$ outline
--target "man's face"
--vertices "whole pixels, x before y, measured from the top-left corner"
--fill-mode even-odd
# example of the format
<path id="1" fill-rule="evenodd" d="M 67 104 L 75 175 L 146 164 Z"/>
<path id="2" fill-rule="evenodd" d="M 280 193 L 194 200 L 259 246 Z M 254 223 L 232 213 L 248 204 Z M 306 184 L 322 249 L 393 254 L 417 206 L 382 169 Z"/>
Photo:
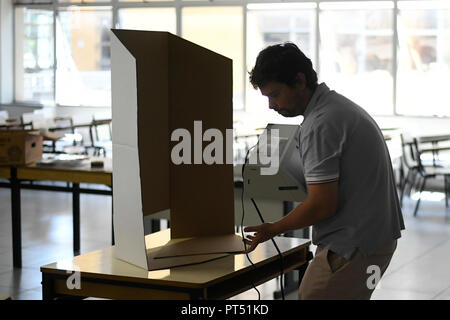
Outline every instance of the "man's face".
<path id="1" fill-rule="evenodd" d="M 268 97 L 269 108 L 274 110 L 285 117 L 294 117 L 299 115 L 303 115 L 310 99 L 311 95 L 311 91 L 304 85 L 301 85 L 305 82 L 301 81 L 296 83 L 294 87 L 291 87 L 284 83 L 276 82 L 270 82 L 260 88 L 261 94 Z"/>

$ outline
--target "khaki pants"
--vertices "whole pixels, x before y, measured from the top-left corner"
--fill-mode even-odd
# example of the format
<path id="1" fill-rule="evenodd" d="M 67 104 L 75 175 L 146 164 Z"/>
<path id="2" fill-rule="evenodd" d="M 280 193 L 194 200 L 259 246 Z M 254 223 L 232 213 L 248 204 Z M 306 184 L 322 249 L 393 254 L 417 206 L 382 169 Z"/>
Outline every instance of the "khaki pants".
<path id="1" fill-rule="evenodd" d="M 308 267 L 302 280 L 299 290 L 299 299 L 304 300 L 369 300 L 372 294 L 377 282 L 385 272 L 397 247 L 397 239 L 371 256 L 364 257 L 358 249 L 349 261 L 331 250 L 317 248 L 315 256 Z"/>

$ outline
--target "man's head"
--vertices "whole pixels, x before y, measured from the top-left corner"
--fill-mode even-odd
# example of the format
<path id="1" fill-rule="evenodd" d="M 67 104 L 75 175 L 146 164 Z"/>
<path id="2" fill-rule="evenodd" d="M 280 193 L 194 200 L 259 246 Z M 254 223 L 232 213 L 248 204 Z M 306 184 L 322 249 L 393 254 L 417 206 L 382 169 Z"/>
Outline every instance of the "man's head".
<path id="1" fill-rule="evenodd" d="M 301 50 L 293 43 L 285 43 L 267 47 L 259 53 L 255 66 L 250 73 L 250 81 L 255 89 L 259 88 L 262 94 L 268 97 L 269 101 L 269 107 L 284 116 L 291 117 L 303 114 L 312 95 L 317 85 L 317 75 L 312 66 L 311 60 L 305 56 Z"/>

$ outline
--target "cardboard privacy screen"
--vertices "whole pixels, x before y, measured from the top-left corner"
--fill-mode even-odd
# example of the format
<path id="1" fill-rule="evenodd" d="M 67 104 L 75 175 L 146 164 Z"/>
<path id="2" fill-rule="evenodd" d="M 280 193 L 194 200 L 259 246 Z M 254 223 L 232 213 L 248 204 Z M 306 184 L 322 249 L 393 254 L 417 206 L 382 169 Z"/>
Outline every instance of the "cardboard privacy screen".
<path id="1" fill-rule="evenodd" d="M 217 258 L 217 254 L 243 251 L 242 239 L 234 234 L 234 197 L 232 164 L 183 164 L 175 165 L 171 159 L 171 150 L 179 141 L 171 141 L 171 133 L 177 129 L 186 129 L 194 137 L 194 121 L 201 121 L 203 132 L 210 128 L 219 129 L 225 138 L 227 129 L 232 129 L 232 60 L 166 32 L 112 30 L 111 41 L 113 148 L 114 227 L 117 257 L 121 259 L 150 270 L 155 268 L 155 258 L 174 257 L 173 265 L 185 264 L 194 254 L 197 262 Z M 160 249 L 161 255 L 154 251 L 148 253 L 144 239 L 143 216 L 158 212 L 170 208 L 171 241 Z M 192 138 L 191 150 L 195 150 Z M 184 262 L 181 256 L 188 256 Z M 208 143 L 203 142 L 203 149 Z"/>

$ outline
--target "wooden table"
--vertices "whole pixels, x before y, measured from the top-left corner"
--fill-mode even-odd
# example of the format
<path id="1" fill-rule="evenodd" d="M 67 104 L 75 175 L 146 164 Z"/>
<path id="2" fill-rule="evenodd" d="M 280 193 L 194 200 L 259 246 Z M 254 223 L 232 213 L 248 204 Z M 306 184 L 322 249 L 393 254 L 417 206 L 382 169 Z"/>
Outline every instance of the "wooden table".
<path id="1" fill-rule="evenodd" d="M 112 160 L 109 158 L 98 158 L 104 161 L 104 168 L 91 168 L 90 161 L 85 161 L 76 166 L 58 165 L 58 164 L 50 166 L 34 165 L 19 167 L 0 167 L 0 178 L 8 179 L 10 183 L 0 183 L 0 187 L 7 187 L 11 189 L 12 240 L 13 244 L 13 266 L 17 268 L 22 268 L 22 257 L 21 250 L 22 246 L 21 233 L 21 200 L 20 193 L 21 189 L 28 189 L 52 191 L 67 192 L 72 192 L 73 220 L 73 249 L 75 254 L 79 253 L 80 247 L 80 193 L 112 195 Z M 59 181 L 71 183 L 68 187 L 27 183 L 27 181 L 38 181 Z M 80 183 L 99 184 L 108 186 L 111 190 L 107 190 L 84 188 L 80 188 Z M 114 236 L 112 233 L 112 243 L 114 243 Z"/>
<path id="2" fill-rule="evenodd" d="M 33 126 L 31 122 L 27 123 L 25 123 L 18 121 L 11 121 L 13 122 L 9 122 L 2 124 L 0 124 L 0 129 L 6 129 L 6 130 L 18 128 L 19 129 L 24 129 L 24 128 L 29 126 L 29 127 Z"/>
<path id="3" fill-rule="evenodd" d="M 272 243 L 268 241 L 261 244 L 249 255 L 254 264 L 254 268 L 249 262 L 244 254 L 231 255 L 211 261 L 199 264 L 154 271 L 149 271 L 114 258 L 114 246 L 43 266 L 41 266 L 43 299 L 52 299 L 72 296 L 81 297 L 93 297 L 117 299 L 225 299 L 252 288 L 252 284 L 259 285 L 280 275 L 280 259 Z M 284 272 L 297 269 L 304 273 L 308 262 L 312 257 L 309 251 L 310 240 L 297 238 L 277 237 L 276 242 L 283 255 L 283 264 Z M 146 235 L 146 242 L 147 248 L 160 246 L 170 240 L 170 229 Z M 69 289 L 68 283 L 75 283 L 70 280 L 79 275 L 79 287 Z"/>

